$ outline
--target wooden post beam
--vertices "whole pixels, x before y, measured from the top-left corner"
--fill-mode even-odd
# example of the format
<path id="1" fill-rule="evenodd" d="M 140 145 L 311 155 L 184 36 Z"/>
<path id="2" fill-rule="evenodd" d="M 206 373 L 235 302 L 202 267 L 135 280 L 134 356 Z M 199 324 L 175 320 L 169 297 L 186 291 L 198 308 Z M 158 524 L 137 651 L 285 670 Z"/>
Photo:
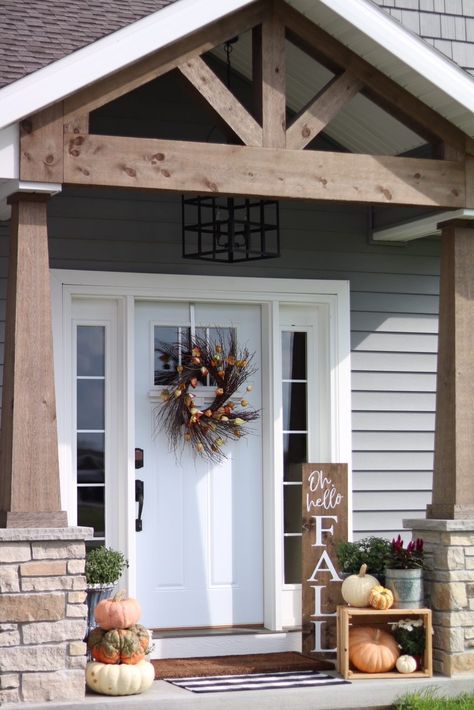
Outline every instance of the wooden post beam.
<path id="1" fill-rule="evenodd" d="M 346 71 L 341 75 L 336 77 L 328 84 L 306 105 L 288 128 L 286 134 L 286 147 L 292 149 L 302 149 L 318 135 L 350 100 L 362 89 L 362 83 L 352 75 L 350 71 Z"/>
<path id="2" fill-rule="evenodd" d="M 65 146 L 65 182 L 71 184 L 126 187 L 221 194 L 227 194 L 386 204 L 398 204 L 453 208 L 465 207 L 465 173 L 463 163 L 447 161 L 341 153 L 264 148 L 244 146 L 108 136 L 67 134 Z"/>
<path id="3" fill-rule="evenodd" d="M 0 527 L 67 527 L 67 514 L 61 511 L 53 363 L 53 351 L 47 223 L 47 201 L 49 196 L 18 193 L 9 198 L 12 209 L 12 220 L 8 283 L 5 354 L 0 442 Z"/>
<path id="4" fill-rule="evenodd" d="M 279 148 L 285 147 L 286 141 L 286 75 L 285 28 L 274 8 L 274 2 L 269 2 L 269 11 L 266 15 L 262 24 L 261 43 L 262 114 L 263 142 L 264 147 Z"/>
<path id="5" fill-rule="evenodd" d="M 193 57 L 178 66 L 182 73 L 242 141 L 245 145 L 262 146 L 262 128 L 201 57 Z"/>
<path id="6" fill-rule="evenodd" d="M 435 447 L 432 504 L 428 506 L 426 517 L 440 519 L 474 519 L 474 487 L 473 483 L 474 461 L 474 326 L 474 228 L 463 223 L 451 222 L 442 226 L 442 239 L 437 385 Z"/>

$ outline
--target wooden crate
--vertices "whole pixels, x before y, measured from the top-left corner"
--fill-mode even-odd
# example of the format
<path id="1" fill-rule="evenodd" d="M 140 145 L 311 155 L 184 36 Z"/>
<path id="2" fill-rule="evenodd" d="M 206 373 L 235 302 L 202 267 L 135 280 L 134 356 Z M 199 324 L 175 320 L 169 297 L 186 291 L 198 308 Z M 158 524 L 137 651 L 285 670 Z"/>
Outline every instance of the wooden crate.
<path id="1" fill-rule="evenodd" d="M 345 679 L 359 679 L 382 678 L 405 679 L 427 677 L 432 677 L 432 620 L 431 609 L 390 609 L 383 611 L 366 608 L 359 608 L 342 605 L 337 607 L 337 658 L 338 670 Z M 409 674 L 402 674 L 395 670 L 387 673 L 363 673 L 352 667 L 349 661 L 349 627 L 354 625 L 375 627 L 390 631 L 389 622 L 394 622 L 404 618 L 412 618 L 417 619 L 423 619 L 425 631 L 425 650 L 422 669 Z"/>

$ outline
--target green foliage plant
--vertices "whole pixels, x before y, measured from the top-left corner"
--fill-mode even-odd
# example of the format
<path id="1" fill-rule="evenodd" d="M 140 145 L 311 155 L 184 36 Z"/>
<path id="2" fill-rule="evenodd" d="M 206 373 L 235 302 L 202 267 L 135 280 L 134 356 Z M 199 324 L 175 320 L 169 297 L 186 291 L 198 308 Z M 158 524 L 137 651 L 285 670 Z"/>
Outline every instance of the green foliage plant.
<path id="1" fill-rule="evenodd" d="M 420 656 L 424 653 L 425 647 L 425 629 L 422 619 L 405 618 L 395 622 L 389 622 L 393 634 L 401 649 L 401 653 L 412 656 Z"/>
<path id="2" fill-rule="evenodd" d="M 356 542 L 342 542 L 337 546 L 336 553 L 339 563 L 341 572 L 349 574 L 358 574 L 362 564 L 367 564 L 367 572 L 377 577 L 383 575 L 386 564 L 386 560 L 390 551 L 390 544 L 389 540 L 379 537 L 371 536 L 362 539 Z"/>
<path id="3" fill-rule="evenodd" d="M 99 585 L 106 585 L 115 584 L 128 566 L 128 562 L 123 553 L 104 546 L 91 549 L 86 555 L 85 570 L 86 581 L 88 586 Z"/>
<path id="4" fill-rule="evenodd" d="M 394 706 L 394 710 L 474 710 L 474 694 L 470 693 L 464 693 L 453 697 L 439 696 L 437 688 L 428 688 L 420 691 L 410 692 L 405 694 L 395 701 Z"/>

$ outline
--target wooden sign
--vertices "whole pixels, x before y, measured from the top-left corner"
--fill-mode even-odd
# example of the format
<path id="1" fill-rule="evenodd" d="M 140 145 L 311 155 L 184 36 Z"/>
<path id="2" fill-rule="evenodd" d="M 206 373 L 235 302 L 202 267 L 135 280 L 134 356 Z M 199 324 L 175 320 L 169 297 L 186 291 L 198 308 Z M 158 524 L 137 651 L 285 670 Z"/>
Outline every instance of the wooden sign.
<path id="1" fill-rule="evenodd" d="M 336 548 L 338 543 L 347 540 L 348 530 L 348 497 L 347 464 L 310 464 L 302 464 L 302 520 L 303 524 L 302 547 L 302 622 L 303 654 L 334 659 L 337 643 L 336 614 L 337 605 L 343 603 L 340 591 L 342 579 L 339 575 Z"/>

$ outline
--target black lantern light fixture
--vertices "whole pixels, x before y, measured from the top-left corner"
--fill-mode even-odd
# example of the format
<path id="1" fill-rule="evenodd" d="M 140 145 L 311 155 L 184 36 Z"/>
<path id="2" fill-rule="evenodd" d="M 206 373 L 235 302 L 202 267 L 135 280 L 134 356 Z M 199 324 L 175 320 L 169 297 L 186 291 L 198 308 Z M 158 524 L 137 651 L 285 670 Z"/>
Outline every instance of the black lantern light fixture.
<path id="1" fill-rule="evenodd" d="M 226 263 L 232 263 L 280 257 L 279 206 L 276 200 L 242 198 L 223 196 L 200 196 L 188 197 L 182 196 L 182 254 L 183 258 Z M 230 88 L 230 57 L 232 46 L 239 38 L 235 38 L 225 43 L 227 59 L 227 87 Z"/>

